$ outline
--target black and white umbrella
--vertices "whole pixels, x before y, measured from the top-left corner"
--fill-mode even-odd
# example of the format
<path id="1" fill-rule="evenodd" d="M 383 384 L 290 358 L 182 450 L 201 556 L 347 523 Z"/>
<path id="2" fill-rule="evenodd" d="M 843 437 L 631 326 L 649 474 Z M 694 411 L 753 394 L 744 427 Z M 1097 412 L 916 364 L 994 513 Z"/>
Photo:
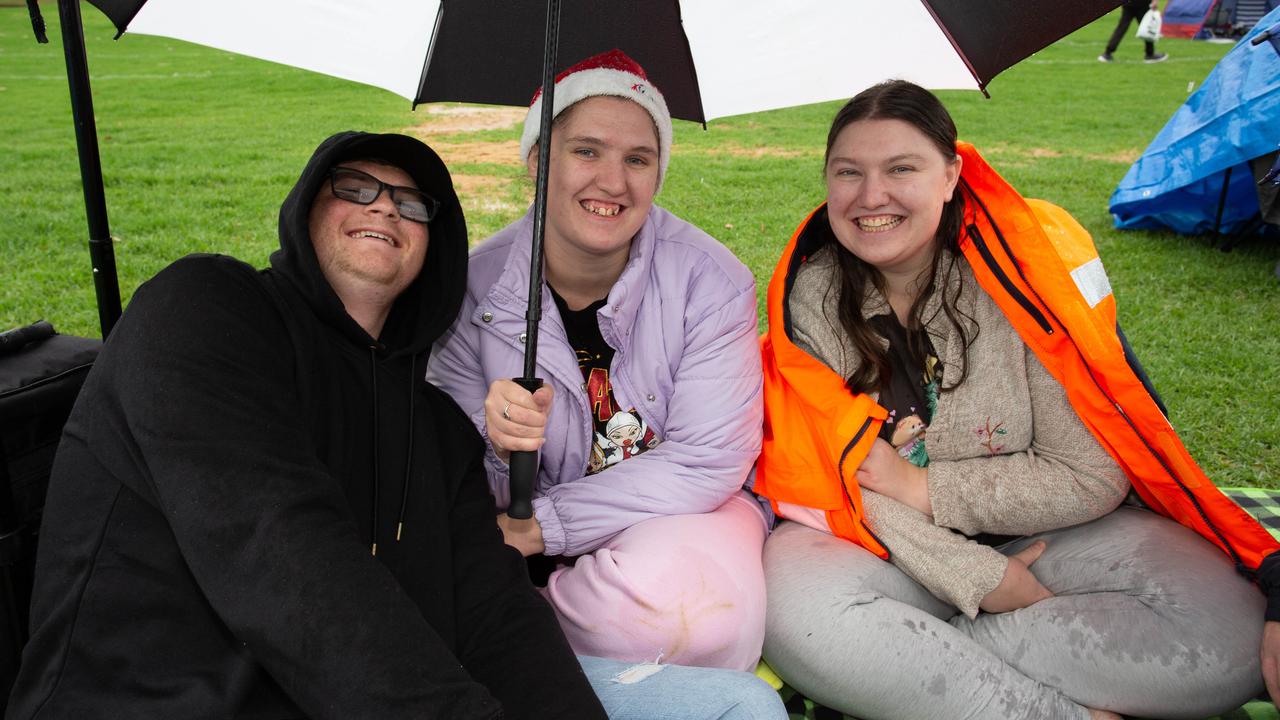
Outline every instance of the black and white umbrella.
<path id="1" fill-rule="evenodd" d="M 728 0 L 562 0 L 560 9 L 557 70 L 582 58 L 618 47 L 638 61 L 666 98 L 673 117 L 696 121 L 848 97 L 865 87 L 893 76 L 936 89 L 983 89 L 1000 72 L 1117 6 L 1120 0 L 987 0 Z M 335 0 L 90 0 L 123 31 L 176 38 L 380 87 L 419 103 L 439 100 L 525 106 L 541 82 L 547 0 L 381 0 L 372 4 Z"/>
<path id="2" fill-rule="evenodd" d="M 998 73 L 1119 5 L 1121 0 L 813 0 L 405 0 L 358 3 L 343 0 L 89 0 L 124 31 L 175 38 L 380 87 L 417 102 L 452 101 L 527 106 L 538 86 L 547 86 L 536 191 L 524 385 L 534 387 L 541 279 L 541 248 L 554 74 L 577 60 L 618 47 L 639 62 L 666 99 L 673 117 L 696 121 L 848 97 L 878 81 L 900 77 L 934 89 L 984 89 Z M 104 338 L 121 311 L 102 189 L 78 1 L 59 0 L 90 227 L 90 242 Z M 528 516 L 527 493 L 512 489 L 512 517 Z M 531 456 L 513 462 L 513 476 L 524 475 Z M 532 486 L 532 473 L 521 484 Z"/>

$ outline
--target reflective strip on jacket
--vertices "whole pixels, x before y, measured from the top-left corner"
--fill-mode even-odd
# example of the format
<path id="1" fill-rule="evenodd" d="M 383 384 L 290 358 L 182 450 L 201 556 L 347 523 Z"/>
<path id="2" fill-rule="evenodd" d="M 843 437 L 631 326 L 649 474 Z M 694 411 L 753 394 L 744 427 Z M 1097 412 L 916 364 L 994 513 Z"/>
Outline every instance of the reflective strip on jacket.
<path id="1" fill-rule="evenodd" d="M 1089 233 L 1064 210 L 1044 201 L 1023 198 L 987 164 L 970 144 L 960 142 L 956 148 L 963 159 L 961 186 L 966 198 L 965 233 L 959 245 L 980 286 L 992 297 L 1023 340 L 1064 388 L 1076 413 L 1128 476 L 1134 489 L 1152 509 L 1198 532 L 1228 554 L 1242 572 L 1250 575 L 1280 544 L 1253 518 L 1218 490 L 1193 460 L 1129 361 L 1118 329 L 1114 296 Z M 765 383 L 765 436 L 754 489 L 775 503 L 786 502 L 823 510 L 833 533 L 887 558 L 888 552 L 865 524 L 855 472 L 867 454 L 887 413 L 870 396 L 850 394 L 842 377 L 794 345 L 789 338 L 790 320 L 785 305 L 795 273 L 813 248 L 801 247 L 812 213 L 796 231 L 775 270 L 767 292 L 769 328 L 761 340 Z"/>

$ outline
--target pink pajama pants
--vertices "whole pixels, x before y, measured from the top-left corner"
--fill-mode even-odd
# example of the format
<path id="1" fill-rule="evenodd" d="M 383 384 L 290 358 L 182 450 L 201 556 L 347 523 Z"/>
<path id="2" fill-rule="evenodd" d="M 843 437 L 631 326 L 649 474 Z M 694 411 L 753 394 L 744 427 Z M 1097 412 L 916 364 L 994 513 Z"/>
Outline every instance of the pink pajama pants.
<path id="1" fill-rule="evenodd" d="M 660 654 L 663 663 L 746 670 L 756 667 L 764 637 L 765 589 L 762 565 L 762 548 L 766 533 L 762 510 L 742 492 L 708 514 L 662 516 L 643 521 L 622 532 L 591 553 L 577 558 L 574 566 L 562 566 L 550 575 L 545 592 L 575 653 L 633 662 L 654 661 Z"/>

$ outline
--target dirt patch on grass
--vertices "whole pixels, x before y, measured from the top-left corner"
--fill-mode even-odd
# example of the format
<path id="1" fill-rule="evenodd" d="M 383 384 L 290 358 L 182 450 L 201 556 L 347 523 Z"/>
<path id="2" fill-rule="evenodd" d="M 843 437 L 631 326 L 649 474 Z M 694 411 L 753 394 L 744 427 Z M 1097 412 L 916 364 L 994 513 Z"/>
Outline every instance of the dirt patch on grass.
<path id="1" fill-rule="evenodd" d="M 1048 148 L 1036 147 L 1032 148 L 1014 147 L 1002 143 L 989 145 L 981 150 L 984 155 L 995 157 L 1023 159 L 1057 158 L 1064 156 L 1063 152 Z"/>
<path id="2" fill-rule="evenodd" d="M 528 186 L 528 191 L 513 195 L 513 190 L 527 184 L 516 178 L 504 178 L 486 175 L 455 174 L 452 178 L 465 214 L 470 215 L 477 213 L 495 213 L 515 217 L 531 202 L 532 188 Z"/>
<path id="3" fill-rule="evenodd" d="M 517 216 L 532 201 L 532 185 L 524 181 L 521 164 L 518 160 L 519 144 L 516 140 L 445 142 L 434 138 L 446 135 L 504 127 L 515 122 L 513 110 L 522 121 L 524 112 L 513 108 L 484 108 L 437 106 L 431 111 L 447 118 L 442 122 L 433 121 L 409 128 L 404 131 L 429 143 L 448 167 L 456 169 L 452 174 L 456 192 L 468 218 L 483 215 Z M 456 172 L 457 167 L 475 164 L 504 166 L 491 172 Z"/>
<path id="4" fill-rule="evenodd" d="M 489 193 L 506 187 L 511 182 L 501 178 L 483 175 L 454 174 L 453 179 L 455 187 L 459 195 L 477 193 Z"/>
<path id="5" fill-rule="evenodd" d="M 498 129 L 511 128 L 523 122 L 527 113 L 526 109 L 511 107 L 493 107 L 487 106 L 431 104 L 424 106 L 429 120 L 413 129 L 427 135 L 437 136 Z"/>
<path id="6" fill-rule="evenodd" d="M 448 166 L 452 167 L 456 164 L 495 164 L 519 167 L 519 143 L 515 141 L 486 142 L 482 141 L 455 143 L 432 142 L 430 137 L 414 130 L 413 134 L 427 141 Z"/>
<path id="7" fill-rule="evenodd" d="M 682 153 L 693 153 L 714 156 L 726 156 L 752 158 L 772 157 L 783 158 L 812 157 L 819 156 L 820 150 L 800 150 L 763 146 L 750 147 L 734 144 L 723 144 L 718 146 L 694 149 L 690 148 L 679 151 Z"/>
<path id="8" fill-rule="evenodd" d="M 1055 150 L 1046 148 L 1033 148 L 1025 150 L 1013 150 L 1008 152 L 1016 156 L 1033 159 L 1068 157 L 1087 160 L 1129 165 L 1141 157 L 1141 150 L 1132 148 L 1111 153 L 1085 153 Z"/>
<path id="9" fill-rule="evenodd" d="M 1013 147 L 1000 143 L 995 143 L 982 150 L 983 154 L 994 159 L 998 159 L 1000 163 L 1022 167 L 1032 160 L 1067 157 L 1086 160 L 1128 165 L 1136 161 L 1141 155 L 1142 151 L 1134 147 L 1110 153 L 1087 153 L 1067 151 L 1039 147 L 1029 148 Z"/>
<path id="10" fill-rule="evenodd" d="M 1098 154 L 1086 156 L 1091 159 L 1120 164 L 1128 165 L 1133 163 L 1142 156 L 1142 150 L 1135 148 L 1123 150 L 1108 154 Z"/>

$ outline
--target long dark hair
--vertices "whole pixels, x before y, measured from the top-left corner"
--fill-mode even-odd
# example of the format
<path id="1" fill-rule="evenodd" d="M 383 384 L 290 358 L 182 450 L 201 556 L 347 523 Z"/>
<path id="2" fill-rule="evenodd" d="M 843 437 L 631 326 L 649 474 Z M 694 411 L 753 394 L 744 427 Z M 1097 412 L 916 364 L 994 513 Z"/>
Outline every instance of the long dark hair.
<path id="1" fill-rule="evenodd" d="M 925 135 L 948 160 L 955 160 L 957 132 L 954 122 L 942 103 L 930 92 L 912 82 L 893 80 L 876 85 L 857 94 L 837 112 L 829 132 L 824 159 L 824 168 L 840 132 L 850 124 L 863 120 L 892 119 L 907 123 Z M 833 233 L 826 233 L 836 259 L 839 279 L 839 320 L 861 361 L 846 380 L 846 386 L 855 393 L 878 391 L 890 381 L 891 367 L 880 336 L 862 315 L 861 306 L 870 284 L 883 293 L 886 289 L 883 276 L 878 270 L 841 246 Z M 909 330 L 923 329 L 928 320 L 921 317 L 928 299 L 942 286 L 941 309 L 967 349 L 972 340 L 959 318 L 964 314 L 956 308 L 961 286 L 946 281 L 956 270 L 961 257 L 959 246 L 964 216 L 964 201 L 961 189 L 958 185 L 951 200 L 944 204 L 935 238 L 933 259 L 928 278 L 910 308 L 907 326 Z M 909 332 L 911 356 L 924 359 L 923 333 Z M 941 389 L 952 390 L 963 382 L 968 372 L 967 353 L 962 353 L 964 359 L 955 382 Z"/>

